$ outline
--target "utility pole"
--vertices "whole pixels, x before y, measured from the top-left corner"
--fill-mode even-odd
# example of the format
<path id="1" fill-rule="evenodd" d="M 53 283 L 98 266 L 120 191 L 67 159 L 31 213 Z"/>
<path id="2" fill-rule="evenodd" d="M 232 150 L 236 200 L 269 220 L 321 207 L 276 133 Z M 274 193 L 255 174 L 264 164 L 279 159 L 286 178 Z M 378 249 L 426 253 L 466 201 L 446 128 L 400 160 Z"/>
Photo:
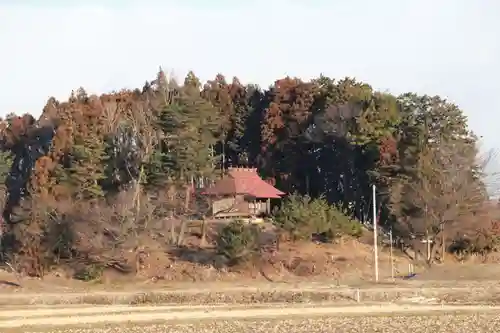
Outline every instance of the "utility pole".
<path id="1" fill-rule="evenodd" d="M 391 277 L 393 281 L 394 279 L 394 268 L 393 251 L 393 235 L 392 228 L 391 226 L 390 233 L 390 252 L 391 270 Z"/>
<path id="2" fill-rule="evenodd" d="M 445 224 L 441 223 L 441 243 L 442 241 L 441 248 L 441 261 L 443 264 L 445 260 L 446 246 L 446 238 L 444 232 L 444 225 Z"/>
<path id="3" fill-rule="evenodd" d="M 378 236 L 377 219 L 376 198 L 376 186 L 372 184 L 373 198 L 373 216 L 374 238 L 374 251 L 375 273 L 375 281 L 378 282 L 379 280 L 378 256 Z"/>

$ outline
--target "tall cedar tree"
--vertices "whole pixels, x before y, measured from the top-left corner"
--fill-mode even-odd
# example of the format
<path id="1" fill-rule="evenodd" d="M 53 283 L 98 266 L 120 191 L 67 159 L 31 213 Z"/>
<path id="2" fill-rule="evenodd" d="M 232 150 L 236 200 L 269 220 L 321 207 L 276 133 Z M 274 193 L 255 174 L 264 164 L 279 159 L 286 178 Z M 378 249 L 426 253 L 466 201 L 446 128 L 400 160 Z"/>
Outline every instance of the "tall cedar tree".
<path id="1" fill-rule="evenodd" d="M 220 127 L 217 110 L 212 103 L 203 98 L 200 91 L 200 83 L 198 79 L 193 73 L 189 73 L 186 78 L 183 87 L 179 88 L 179 94 L 173 103 L 167 106 L 160 115 L 162 130 L 164 134 L 165 152 L 165 159 L 169 168 L 170 177 L 185 184 L 199 180 L 212 175 L 218 158 L 214 153 L 214 146 L 217 142 L 216 137 Z"/>
<path id="2" fill-rule="evenodd" d="M 102 114 L 99 108 L 93 107 L 84 91 L 80 90 L 77 96 L 70 99 L 73 121 L 73 136 L 72 145 L 67 158 L 67 168 L 66 180 L 72 188 L 72 194 L 75 199 L 80 200 L 91 200 L 104 196 L 100 183 L 104 179 L 103 162 L 105 149 L 102 125 Z"/>

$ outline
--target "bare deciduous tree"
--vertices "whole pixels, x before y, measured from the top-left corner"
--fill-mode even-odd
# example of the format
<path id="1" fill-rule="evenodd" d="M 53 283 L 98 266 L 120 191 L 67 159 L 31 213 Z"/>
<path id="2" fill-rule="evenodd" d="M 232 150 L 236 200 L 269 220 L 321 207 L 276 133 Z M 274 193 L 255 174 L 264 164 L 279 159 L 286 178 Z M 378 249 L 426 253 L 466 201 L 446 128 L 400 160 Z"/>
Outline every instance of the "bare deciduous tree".
<path id="1" fill-rule="evenodd" d="M 404 212 L 407 217 L 400 220 L 400 227 L 404 228 L 413 238 L 414 248 L 420 248 L 419 243 L 426 243 L 426 259 L 430 263 L 438 257 L 444 260 L 444 254 L 446 250 L 447 234 L 452 233 L 454 228 L 461 228 L 466 225 L 485 200 L 486 194 L 482 181 L 480 168 L 476 168 L 475 159 L 476 155 L 474 146 L 457 145 L 449 142 L 435 145 L 432 149 L 425 150 L 420 156 L 417 168 L 416 177 L 406 179 L 393 188 L 393 206 L 399 205 L 398 209 Z"/>

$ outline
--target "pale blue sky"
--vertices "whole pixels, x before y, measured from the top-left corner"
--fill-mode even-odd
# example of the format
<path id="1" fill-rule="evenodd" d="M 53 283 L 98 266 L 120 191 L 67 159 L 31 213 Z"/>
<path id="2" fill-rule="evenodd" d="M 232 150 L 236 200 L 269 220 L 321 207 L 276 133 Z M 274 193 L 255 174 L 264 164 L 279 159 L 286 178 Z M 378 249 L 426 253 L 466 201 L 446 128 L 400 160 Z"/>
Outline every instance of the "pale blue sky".
<path id="1" fill-rule="evenodd" d="M 378 89 L 399 93 L 407 91 L 442 95 L 460 105 L 469 117 L 471 128 L 484 138 L 483 148 L 500 148 L 500 109 L 498 77 L 500 73 L 500 0 L 320 0 L 174 1 L 33 1 L 0 1 L 0 107 L 0 114 L 29 112 L 38 115 L 49 96 L 65 100 L 72 89 L 82 86 L 94 94 L 124 87 L 137 87 L 152 78 L 160 65 L 181 77 L 191 69 L 204 80 L 214 77 L 218 71 L 229 77 L 236 75 L 244 82 L 253 82 L 266 87 L 276 79 L 286 75 L 310 78 L 322 73 L 337 78 L 352 76 L 369 83 Z"/>

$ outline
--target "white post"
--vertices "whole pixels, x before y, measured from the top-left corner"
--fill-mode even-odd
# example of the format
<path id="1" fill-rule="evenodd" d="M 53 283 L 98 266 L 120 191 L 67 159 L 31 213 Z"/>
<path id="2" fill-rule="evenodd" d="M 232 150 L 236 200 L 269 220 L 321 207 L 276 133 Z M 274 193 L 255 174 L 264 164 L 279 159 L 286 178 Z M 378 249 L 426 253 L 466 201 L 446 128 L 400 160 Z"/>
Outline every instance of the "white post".
<path id="1" fill-rule="evenodd" d="M 379 280 L 378 257 L 378 238 L 377 221 L 376 200 L 376 186 L 372 184 L 373 198 L 373 216 L 374 238 L 374 250 L 375 272 L 375 281 L 378 282 Z"/>
<path id="2" fill-rule="evenodd" d="M 390 252 L 391 270 L 391 277 L 393 281 L 394 279 L 394 268 L 393 251 L 393 241 L 392 228 L 391 226 L 390 233 Z"/>
<path id="3" fill-rule="evenodd" d="M 427 238 L 423 240 L 421 240 L 421 242 L 426 244 L 427 250 L 427 260 L 430 261 L 432 256 L 431 255 L 431 245 L 433 242 L 433 241 L 428 235 Z"/>

